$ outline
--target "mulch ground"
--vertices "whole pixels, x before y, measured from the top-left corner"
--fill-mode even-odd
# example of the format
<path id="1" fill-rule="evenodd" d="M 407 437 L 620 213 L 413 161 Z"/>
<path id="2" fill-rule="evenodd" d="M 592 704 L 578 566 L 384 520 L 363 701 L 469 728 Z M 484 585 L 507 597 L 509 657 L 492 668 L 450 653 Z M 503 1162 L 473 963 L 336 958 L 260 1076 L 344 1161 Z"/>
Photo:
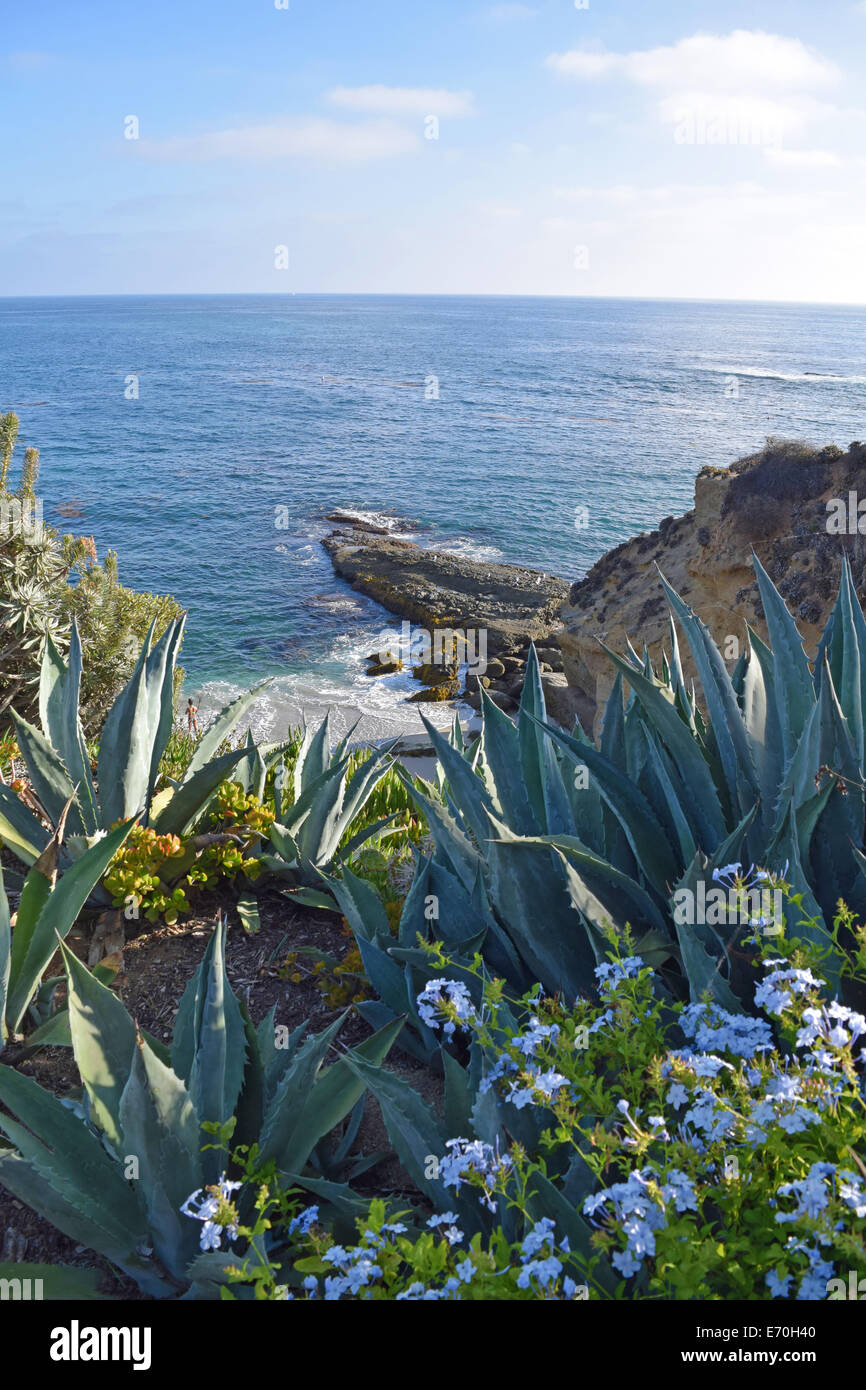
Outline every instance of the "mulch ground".
<path id="1" fill-rule="evenodd" d="M 135 1021 L 159 1040 L 169 1042 L 178 1005 L 185 986 L 199 964 L 213 930 L 218 906 L 228 913 L 226 968 L 233 990 L 245 1002 L 255 1024 L 276 1005 L 275 1021 L 291 1029 L 307 1021 L 311 1032 L 320 1032 L 347 1007 L 333 1008 L 327 1001 L 312 969 L 313 959 L 302 954 L 287 968 L 287 955 L 306 948 L 343 959 L 350 944 L 343 919 L 334 913 L 303 908 L 274 892 L 264 894 L 260 902 L 261 930 L 251 935 L 244 930 L 233 906 L 212 894 L 203 900 L 207 910 L 187 917 L 176 925 L 127 923 L 123 966 L 113 986 Z M 92 1266 L 105 1272 L 101 1288 L 105 1296 L 124 1299 L 144 1298 L 133 1283 L 119 1276 L 101 1257 L 72 1241 L 0 1188 L 0 1260 Z M 74 1095 L 82 1086 L 70 1048 L 49 1047 L 27 1056 L 10 1046 L 2 1058 L 58 1096 Z M 393 1153 L 353 1184 L 360 1194 L 418 1198 L 419 1194 Z M 395 1047 L 385 1066 L 405 1078 L 434 1108 L 441 1108 L 442 1086 L 439 1078 Z M 390 1148 L 379 1109 L 370 1096 L 354 1150 L 368 1153 Z M 372 1031 L 356 1011 L 351 1009 L 337 1041 L 342 1047 L 355 1045 Z M 75 927 L 67 943 L 86 962 L 90 946 L 91 929 Z M 48 976 L 63 973 L 57 956 L 47 971 Z M 288 979 L 289 973 L 302 975 L 300 982 Z"/>

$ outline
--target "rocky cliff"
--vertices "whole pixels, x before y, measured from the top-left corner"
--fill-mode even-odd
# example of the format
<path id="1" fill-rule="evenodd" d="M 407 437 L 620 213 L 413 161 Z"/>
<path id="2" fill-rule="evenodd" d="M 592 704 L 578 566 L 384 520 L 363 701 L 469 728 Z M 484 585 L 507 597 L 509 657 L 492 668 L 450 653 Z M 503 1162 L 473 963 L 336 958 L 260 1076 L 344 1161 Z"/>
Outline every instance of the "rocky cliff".
<path id="1" fill-rule="evenodd" d="M 655 658 L 668 643 L 669 611 L 658 576 L 658 568 L 705 622 L 731 665 L 738 649 L 742 650 L 747 622 L 766 640 L 767 632 L 750 558 L 754 549 L 782 594 L 801 631 L 808 654 L 812 656 L 836 592 L 842 551 L 848 554 L 861 603 L 866 597 L 866 533 L 866 516 L 858 517 L 859 501 L 866 515 L 866 444 L 853 443 L 845 453 L 834 446 L 820 450 L 787 441 L 770 441 L 760 453 L 741 460 L 728 469 L 703 468 L 696 479 L 694 509 L 679 518 L 666 517 L 655 532 L 642 534 L 606 553 L 572 589 L 562 612 L 564 628 L 557 633 L 569 687 L 571 707 L 585 725 L 596 724 L 613 680 L 613 668 L 597 640 L 622 653 L 628 638 L 639 652 L 645 643 Z M 684 666 L 689 655 L 682 643 Z"/>

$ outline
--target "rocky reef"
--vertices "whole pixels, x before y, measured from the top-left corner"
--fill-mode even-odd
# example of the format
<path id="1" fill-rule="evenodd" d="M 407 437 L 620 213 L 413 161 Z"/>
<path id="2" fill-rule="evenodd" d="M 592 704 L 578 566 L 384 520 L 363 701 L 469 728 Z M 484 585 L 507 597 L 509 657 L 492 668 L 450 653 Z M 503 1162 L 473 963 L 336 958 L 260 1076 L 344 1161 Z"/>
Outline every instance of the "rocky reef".
<path id="1" fill-rule="evenodd" d="M 669 644 L 669 610 L 658 576 L 658 569 L 706 623 L 731 665 L 745 640 L 747 623 L 766 641 L 767 631 L 750 557 L 756 553 L 784 597 L 802 632 L 808 655 L 813 656 L 838 585 L 842 549 L 848 554 L 861 603 L 865 596 L 866 535 L 858 531 L 858 497 L 866 514 L 866 445 L 851 444 L 846 452 L 834 446 L 818 450 L 792 441 L 770 440 L 763 450 L 724 469 L 704 467 L 696 478 L 694 508 L 682 517 L 666 517 L 655 532 L 641 534 L 603 555 L 582 580 L 574 584 L 562 611 L 563 629 L 557 634 L 575 710 L 585 727 L 597 722 L 613 681 L 613 668 L 599 642 L 624 653 L 628 639 L 640 653 L 645 643 L 654 658 Z M 687 673 L 694 674 L 685 645 L 680 648 Z"/>
<path id="2" fill-rule="evenodd" d="M 331 518 L 345 523 L 322 540 L 337 573 L 359 591 L 377 600 L 390 612 L 433 634 L 441 629 L 486 635 L 486 671 L 468 678 L 465 699 L 476 707 L 480 704 L 479 681 L 505 710 L 516 708 L 523 679 L 522 673 L 530 641 L 535 642 L 546 678 L 557 674 L 560 686 L 567 686 L 555 635 L 560 623 L 559 612 L 570 591 L 566 580 L 520 566 L 475 561 L 357 526 L 347 513 L 331 513 Z M 458 665 L 451 654 L 443 663 L 424 661 L 413 667 L 413 673 L 426 687 L 409 698 L 415 701 L 453 699 L 459 693 Z M 377 674 L 381 653 L 371 655 L 368 674 Z"/>

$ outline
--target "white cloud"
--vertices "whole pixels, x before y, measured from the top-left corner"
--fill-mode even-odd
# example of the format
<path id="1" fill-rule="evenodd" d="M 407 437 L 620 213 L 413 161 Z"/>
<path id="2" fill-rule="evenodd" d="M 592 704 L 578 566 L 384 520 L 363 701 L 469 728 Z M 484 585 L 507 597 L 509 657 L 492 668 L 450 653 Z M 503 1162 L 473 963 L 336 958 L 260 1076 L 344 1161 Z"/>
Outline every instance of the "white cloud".
<path id="1" fill-rule="evenodd" d="M 441 117 L 459 117 L 473 114 L 473 98 L 470 92 L 456 92 L 443 89 L 409 88 L 389 87 L 382 84 L 356 88 L 338 87 L 328 93 L 329 100 L 338 105 L 354 110 L 391 116 L 416 115 L 424 117 L 431 113 Z"/>
<path id="2" fill-rule="evenodd" d="M 738 30 L 726 35 L 696 34 L 667 46 L 621 53 L 579 49 L 549 56 L 547 65 L 560 75 L 586 82 L 616 75 L 653 93 L 662 124 L 680 126 L 686 121 L 703 128 L 716 127 L 715 137 L 697 139 L 698 144 L 751 144 L 778 147 L 784 139 L 799 135 L 811 122 L 836 112 L 815 94 L 842 80 L 838 67 L 799 40 L 760 31 Z"/>
<path id="3" fill-rule="evenodd" d="M 671 89 L 696 89 L 727 94 L 764 90 L 769 87 L 785 90 L 798 90 L 826 85 L 838 79 L 839 73 L 834 64 L 808 48 L 799 40 L 757 31 L 737 30 L 728 35 L 695 34 L 672 45 L 620 54 L 579 50 L 551 55 L 547 61 L 550 67 L 566 76 L 592 78 L 618 72 L 638 84 Z"/>
<path id="4" fill-rule="evenodd" d="M 294 158 L 309 158 L 342 163 L 355 163 L 401 155 L 416 149 L 420 142 L 415 134 L 389 121 L 373 121 L 352 125 L 326 119 L 310 117 L 160 140 L 145 140 L 129 143 L 142 157 L 156 161 L 191 162 L 241 161 L 261 162 Z"/>

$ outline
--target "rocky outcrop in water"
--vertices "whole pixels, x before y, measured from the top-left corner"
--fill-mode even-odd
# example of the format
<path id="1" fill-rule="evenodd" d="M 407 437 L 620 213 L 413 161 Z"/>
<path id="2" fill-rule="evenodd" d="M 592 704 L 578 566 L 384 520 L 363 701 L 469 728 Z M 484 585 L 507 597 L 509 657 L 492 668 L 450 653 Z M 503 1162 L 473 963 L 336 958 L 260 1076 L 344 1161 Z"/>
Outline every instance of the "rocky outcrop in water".
<path id="1" fill-rule="evenodd" d="M 561 672 L 561 657 L 555 642 L 555 633 L 560 624 L 559 611 L 570 590 L 566 580 L 520 566 L 475 561 L 346 524 L 322 541 L 338 574 L 359 591 L 377 600 L 388 611 L 431 633 L 446 630 L 485 635 L 487 666 L 484 674 L 470 678 L 465 697 L 476 706 L 480 703 L 477 681 L 484 681 L 491 696 L 506 709 L 514 708 L 522 685 L 522 670 L 530 640 L 535 642 L 549 675 Z M 428 685 L 410 699 L 438 700 L 456 697 L 454 662 L 442 662 L 442 680 L 432 680 L 429 660 L 414 667 L 414 673 Z"/>
<path id="2" fill-rule="evenodd" d="M 731 667 L 737 650 L 742 650 L 748 622 L 765 641 L 768 637 L 750 555 L 755 551 L 789 606 L 811 657 L 836 594 L 842 549 L 848 554 L 861 603 L 865 597 L 866 533 L 865 516 L 858 518 L 859 500 L 866 514 L 866 445 L 852 444 L 846 452 L 832 446 L 818 451 L 789 441 L 770 441 L 765 449 L 724 469 L 705 467 L 696 478 L 694 510 L 678 518 L 666 517 L 655 532 L 641 534 L 606 553 L 572 589 L 562 612 L 564 627 L 559 635 L 566 675 L 585 727 L 598 720 L 614 678 L 613 666 L 598 641 L 622 654 L 629 638 L 639 653 L 645 643 L 654 659 L 669 645 L 669 609 L 658 576 L 658 568 L 707 625 Z M 685 643 L 680 646 L 686 673 L 694 675 Z"/>

